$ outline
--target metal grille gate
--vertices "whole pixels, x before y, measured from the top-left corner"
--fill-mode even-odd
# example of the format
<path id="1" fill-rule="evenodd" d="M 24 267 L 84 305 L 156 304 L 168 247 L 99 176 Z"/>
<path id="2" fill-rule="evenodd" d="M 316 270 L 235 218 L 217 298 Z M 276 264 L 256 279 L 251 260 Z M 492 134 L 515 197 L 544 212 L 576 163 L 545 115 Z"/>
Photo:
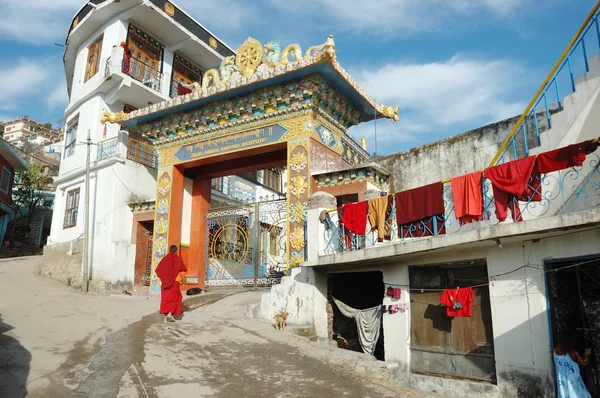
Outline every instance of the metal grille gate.
<path id="1" fill-rule="evenodd" d="M 207 215 L 208 247 L 205 281 L 205 285 L 209 287 L 225 286 L 267 286 L 280 282 L 281 277 L 287 261 L 287 214 L 286 210 L 287 204 L 285 197 L 275 195 L 259 199 L 256 203 L 239 204 L 209 210 Z"/>
<path id="2" fill-rule="evenodd" d="M 584 348 L 592 348 L 592 357 L 588 366 L 582 368 L 582 376 L 593 398 L 600 398 L 600 258 L 580 259 L 561 261 L 555 261 L 547 265 L 547 282 L 550 306 L 552 333 L 555 339 L 561 331 L 570 331 L 574 334 L 578 344 L 577 348 L 581 354 Z M 554 341 L 554 347 L 558 341 Z"/>

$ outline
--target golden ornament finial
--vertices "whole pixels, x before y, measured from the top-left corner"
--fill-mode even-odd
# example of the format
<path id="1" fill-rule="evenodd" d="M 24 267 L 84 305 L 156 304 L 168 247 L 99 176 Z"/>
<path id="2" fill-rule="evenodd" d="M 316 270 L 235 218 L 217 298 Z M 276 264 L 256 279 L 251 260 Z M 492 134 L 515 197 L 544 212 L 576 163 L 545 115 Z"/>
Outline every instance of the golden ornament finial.
<path id="1" fill-rule="evenodd" d="M 366 138 L 364 135 L 361 139 L 361 145 L 363 149 L 363 150 L 367 151 L 367 143 Z"/>
<path id="2" fill-rule="evenodd" d="M 397 124 L 399 122 L 399 118 L 398 113 L 399 108 L 397 105 L 396 107 L 386 106 L 382 105 L 381 107 L 380 105 L 380 112 L 387 118 L 393 119 Z"/>
<path id="3" fill-rule="evenodd" d="M 110 123 L 119 123 L 125 120 L 126 119 L 126 115 L 123 111 L 115 113 L 113 113 L 109 112 L 105 107 L 103 110 L 103 116 L 101 119 L 101 124 Z"/>

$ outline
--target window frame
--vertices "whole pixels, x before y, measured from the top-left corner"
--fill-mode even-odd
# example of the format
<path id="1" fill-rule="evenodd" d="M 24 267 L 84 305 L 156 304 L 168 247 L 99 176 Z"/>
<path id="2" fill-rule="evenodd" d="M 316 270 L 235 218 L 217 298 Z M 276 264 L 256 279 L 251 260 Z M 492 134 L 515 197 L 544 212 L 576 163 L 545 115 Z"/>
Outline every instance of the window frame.
<path id="1" fill-rule="evenodd" d="M 64 217 L 63 222 L 63 229 L 67 229 L 71 228 L 76 227 L 79 207 L 80 195 L 80 188 L 76 188 L 71 190 L 67 191 L 67 199 L 65 203 Z M 71 213 L 71 223 L 67 224 L 67 216 L 70 211 Z M 75 197 L 77 198 L 76 203 L 75 202 Z M 68 204 L 71 203 L 71 205 Z"/>
<path id="2" fill-rule="evenodd" d="M 66 159 L 71 156 L 75 153 L 75 145 L 77 140 L 77 136 L 79 113 L 67 123 L 67 127 L 65 131 L 65 139 L 64 154 L 63 158 Z M 69 134 L 72 133 L 72 139 L 69 143 Z"/>
<path id="3" fill-rule="evenodd" d="M 100 69 L 100 57 L 102 52 L 103 38 L 104 34 L 101 34 L 98 38 L 93 41 L 88 47 L 88 51 L 87 58 L 85 74 L 84 79 L 84 83 L 88 81 L 97 74 Z M 95 56 L 92 65 L 92 57 Z"/>
<path id="4" fill-rule="evenodd" d="M 10 169 L 9 170 L 6 166 L 2 166 L 2 173 L 0 176 L 0 191 L 8 195 L 10 194 L 10 190 L 12 173 Z M 3 188 L 2 180 L 4 179 L 5 171 L 8 177 L 6 184 L 7 185 L 6 190 L 4 189 Z"/>

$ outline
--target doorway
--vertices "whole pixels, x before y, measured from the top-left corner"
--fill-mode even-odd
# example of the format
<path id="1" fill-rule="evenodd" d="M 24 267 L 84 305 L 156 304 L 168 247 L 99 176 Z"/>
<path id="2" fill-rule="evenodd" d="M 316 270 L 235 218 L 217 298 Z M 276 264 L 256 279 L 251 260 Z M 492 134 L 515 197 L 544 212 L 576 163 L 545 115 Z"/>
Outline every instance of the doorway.
<path id="1" fill-rule="evenodd" d="M 586 347 L 593 349 L 589 364 L 581 369 L 581 375 L 592 397 L 600 398 L 600 256 L 591 257 L 560 260 L 545 263 L 546 273 L 547 294 L 549 302 L 549 312 L 552 331 L 552 350 L 558 343 L 557 338 L 563 330 L 570 332 L 574 335 L 578 352 L 582 355 Z"/>
<path id="2" fill-rule="evenodd" d="M 136 234 L 136 253 L 134 277 L 134 286 L 150 286 L 151 282 L 152 257 L 153 243 L 153 237 L 154 221 L 141 221 L 137 223 Z"/>
<path id="3" fill-rule="evenodd" d="M 376 307 L 382 304 L 385 290 L 383 279 L 383 275 L 381 271 L 373 271 L 369 272 L 333 273 L 328 275 L 328 300 L 333 310 L 333 331 L 334 335 L 339 335 L 348 342 L 345 348 L 362 353 L 363 351 L 358 338 L 358 330 L 354 319 L 345 317 L 334 302 L 333 297 L 350 307 L 360 310 Z M 381 332 L 375 348 L 374 355 L 377 360 L 385 360 L 384 345 L 383 320 L 382 315 L 379 327 Z"/>

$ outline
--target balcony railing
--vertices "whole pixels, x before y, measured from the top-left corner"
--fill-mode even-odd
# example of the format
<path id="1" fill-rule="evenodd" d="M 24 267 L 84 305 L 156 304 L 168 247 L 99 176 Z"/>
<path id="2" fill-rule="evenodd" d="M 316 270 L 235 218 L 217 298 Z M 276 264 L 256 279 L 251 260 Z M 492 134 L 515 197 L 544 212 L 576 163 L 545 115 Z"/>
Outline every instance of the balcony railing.
<path id="1" fill-rule="evenodd" d="M 99 161 L 118 156 L 119 154 L 119 141 L 118 136 L 110 139 L 102 141 L 97 144 L 97 156 L 96 160 Z"/>
<path id="2" fill-rule="evenodd" d="M 114 57 L 112 56 L 106 60 L 105 71 L 105 77 L 107 77 L 114 73 L 121 73 L 127 75 L 140 82 L 146 86 L 161 93 L 162 89 L 163 73 L 150 65 L 140 60 L 123 56 L 120 62 L 119 61 L 120 70 L 115 70 L 118 66 L 114 64 Z"/>
<path id="3" fill-rule="evenodd" d="M 529 185 L 541 200 L 535 201 L 519 202 L 522 221 L 585 210 L 600 206 L 600 149 L 588 156 L 582 166 L 541 175 L 539 181 L 530 181 Z M 445 207 L 444 216 L 436 216 L 405 225 L 397 226 L 395 207 L 390 213 L 389 220 L 391 237 L 390 242 L 423 239 L 424 237 L 463 232 L 493 226 L 500 223 L 496 217 L 493 191 L 490 181 L 484 180 L 483 188 L 484 212 L 479 222 L 461 225 L 456 217 L 451 187 L 450 183 L 445 184 L 443 196 Z M 358 250 L 377 244 L 377 232 L 369 232 L 365 235 L 356 235 L 348 232 L 338 220 L 337 212 L 332 212 L 325 228 L 321 254 L 330 254 L 347 251 Z M 512 206 L 506 221 L 511 222 Z M 367 231 L 371 230 L 367 220 Z"/>
<path id="4" fill-rule="evenodd" d="M 151 145 L 147 143 L 141 142 L 130 137 L 128 140 L 127 149 L 127 159 L 131 160 L 149 167 L 156 168 L 157 166 L 157 155 L 155 149 Z"/>
<path id="5" fill-rule="evenodd" d="M 503 163 L 530 155 L 528 150 L 541 144 L 540 134 L 546 130 L 552 128 L 551 114 L 563 109 L 562 97 L 576 92 L 576 78 L 590 71 L 589 58 L 598 53 L 597 49 L 600 49 L 600 11 L 600 3 L 597 3 L 591 12 L 556 63 L 503 144 L 491 163 L 490 166 Z"/>

